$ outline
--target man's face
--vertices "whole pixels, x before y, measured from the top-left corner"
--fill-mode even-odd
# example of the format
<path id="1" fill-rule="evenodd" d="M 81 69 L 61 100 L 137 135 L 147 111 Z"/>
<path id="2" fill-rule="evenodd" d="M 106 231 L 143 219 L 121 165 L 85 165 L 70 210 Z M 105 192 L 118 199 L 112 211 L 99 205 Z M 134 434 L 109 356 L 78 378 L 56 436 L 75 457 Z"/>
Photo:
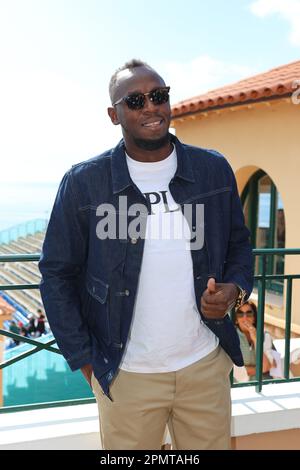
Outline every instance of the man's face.
<path id="1" fill-rule="evenodd" d="M 125 141 L 140 146 L 139 143 L 145 144 L 145 148 L 147 148 L 147 143 L 151 145 L 164 139 L 168 134 L 168 130 L 170 125 L 171 113 L 170 105 L 169 101 L 160 105 L 154 105 L 146 95 L 144 107 L 141 109 L 133 110 L 128 108 L 127 104 L 123 101 L 108 110 L 111 119 L 114 124 L 121 124 L 123 134 Z M 125 70 L 119 73 L 118 78 L 114 92 L 113 101 L 115 102 L 124 97 L 134 93 L 147 93 L 157 88 L 166 86 L 163 79 L 153 71 L 144 66 L 140 66 L 132 70 Z"/>

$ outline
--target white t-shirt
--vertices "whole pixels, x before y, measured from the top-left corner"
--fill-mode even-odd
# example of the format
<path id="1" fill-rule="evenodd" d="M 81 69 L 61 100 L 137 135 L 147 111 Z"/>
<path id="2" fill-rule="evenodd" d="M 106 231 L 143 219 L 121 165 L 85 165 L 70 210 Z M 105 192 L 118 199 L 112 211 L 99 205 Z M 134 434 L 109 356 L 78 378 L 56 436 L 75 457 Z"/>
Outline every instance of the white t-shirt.
<path id="1" fill-rule="evenodd" d="M 169 190 L 169 183 L 176 171 L 177 165 L 176 149 L 164 160 L 152 163 L 139 162 L 126 155 L 129 172 L 134 183 L 151 203 L 151 214 L 148 215 L 144 249 L 138 288 L 133 315 L 133 319 L 126 348 L 120 367 L 124 370 L 133 372 L 150 373 L 175 371 L 194 363 L 214 350 L 218 344 L 218 339 L 206 326 L 202 321 L 196 305 L 193 276 L 193 267 L 189 243 L 190 233 L 188 224 L 180 208 L 174 200 Z"/>

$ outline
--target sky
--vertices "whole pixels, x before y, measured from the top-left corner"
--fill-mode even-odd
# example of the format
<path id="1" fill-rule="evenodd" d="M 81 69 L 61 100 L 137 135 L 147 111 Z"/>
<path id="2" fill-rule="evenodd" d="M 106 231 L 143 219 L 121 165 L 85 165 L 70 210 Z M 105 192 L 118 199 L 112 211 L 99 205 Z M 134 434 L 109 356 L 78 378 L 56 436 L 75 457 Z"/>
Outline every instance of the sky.
<path id="1" fill-rule="evenodd" d="M 171 86 L 171 104 L 179 101 L 296 60 L 300 59 L 300 0 L 171 0 L 112 0 L 0 0 L 0 183 L 58 183 L 72 164 L 88 159 L 115 145 L 121 137 L 120 127 L 111 124 L 106 111 L 109 104 L 108 85 L 110 77 L 118 67 L 131 58 L 138 58 L 146 61 L 164 77 L 166 84 Z"/>

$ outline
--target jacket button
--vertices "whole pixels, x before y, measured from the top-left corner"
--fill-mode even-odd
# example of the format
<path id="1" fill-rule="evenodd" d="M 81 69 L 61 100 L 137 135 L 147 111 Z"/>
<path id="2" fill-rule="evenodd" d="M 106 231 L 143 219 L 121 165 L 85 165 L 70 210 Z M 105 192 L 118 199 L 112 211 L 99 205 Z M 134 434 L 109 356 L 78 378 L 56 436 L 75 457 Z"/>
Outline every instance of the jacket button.
<path id="1" fill-rule="evenodd" d="M 132 238 L 131 241 L 132 244 L 136 244 L 138 240 L 136 239 L 138 238 Z"/>
<path id="2" fill-rule="evenodd" d="M 126 296 L 129 296 L 130 295 L 130 291 L 127 289 L 126 288 L 124 292 Z"/>

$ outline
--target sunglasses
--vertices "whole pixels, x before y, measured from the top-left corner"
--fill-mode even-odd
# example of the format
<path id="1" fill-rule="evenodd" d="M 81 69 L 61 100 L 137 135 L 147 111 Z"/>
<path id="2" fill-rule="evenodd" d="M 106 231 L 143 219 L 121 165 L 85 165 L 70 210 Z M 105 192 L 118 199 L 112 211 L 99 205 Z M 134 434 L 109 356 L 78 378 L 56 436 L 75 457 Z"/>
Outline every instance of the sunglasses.
<path id="1" fill-rule="evenodd" d="M 129 109 L 134 110 L 142 109 L 144 107 L 147 95 L 150 101 L 155 105 L 161 105 L 167 103 L 169 100 L 169 95 L 170 87 L 158 87 L 147 93 L 133 93 L 118 100 L 112 105 L 114 106 L 122 102 L 126 103 Z"/>
<path id="2" fill-rule="evenodd" d="M 254 316 L 254 315 L 253 311 L 249 310 L 250 311 L 242 312 L 236 312 L 236 317 L 238 318 L 242 318 L 243 316 L 247 316 L 245 317 L 250 318 Z"/>

